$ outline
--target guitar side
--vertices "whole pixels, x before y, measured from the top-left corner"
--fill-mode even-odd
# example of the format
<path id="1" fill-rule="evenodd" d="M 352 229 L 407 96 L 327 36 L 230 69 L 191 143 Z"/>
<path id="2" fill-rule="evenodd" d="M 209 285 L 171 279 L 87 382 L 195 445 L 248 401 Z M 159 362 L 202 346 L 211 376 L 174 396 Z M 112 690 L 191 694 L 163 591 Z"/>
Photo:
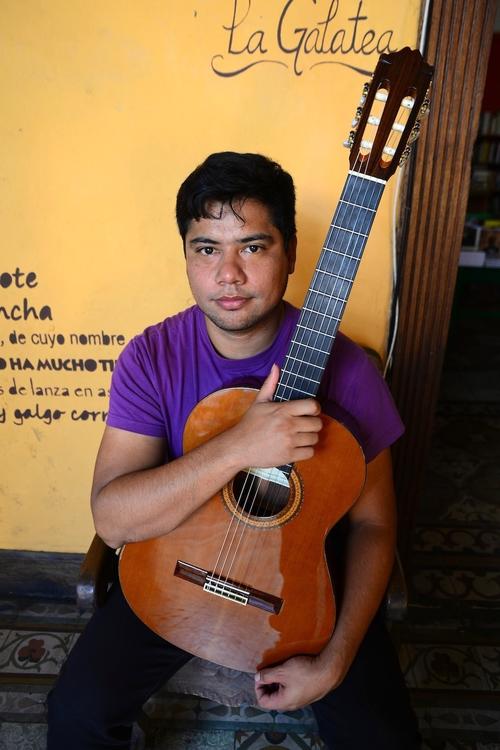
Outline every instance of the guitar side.
<path id="1" fill-rule="evenodd" d="M 165 639 L 193 654 L 232 668 L 251 672 L 299 653 L 314 654 L 320 652 L 331 636 L 335 623 L 335 602 L 324 550 L 324 541 L 329 530 L 357 499 L 364 485 L 365 465 L 361 449 L 350 433 L 338 422 L 323 415 L 324 426 L 313 458 L 297 464 L 292 472 L 288 503 L 279 512 L 263 515 L 237 508 L 230 483 L 169 534 L 150 540 L 126 545 L 120 558 L 120 579 L 127 601 L 140 619 Z M 248 389 L 228 389 L 211 395 L 197 405 L 186 424 L 184 445 L 187 452 L 237 422 L 255 399 L 256 392 Z M 214 573 L 215 584 L 206 578 Z"/>

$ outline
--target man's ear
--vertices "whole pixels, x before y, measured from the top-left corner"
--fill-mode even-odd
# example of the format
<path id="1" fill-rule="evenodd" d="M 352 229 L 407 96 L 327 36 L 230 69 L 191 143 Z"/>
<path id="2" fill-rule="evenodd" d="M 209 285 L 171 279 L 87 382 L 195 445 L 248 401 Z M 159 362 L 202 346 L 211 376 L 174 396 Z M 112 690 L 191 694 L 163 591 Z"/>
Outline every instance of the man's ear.
<path id="1" fill-rule="evenodd" d="M 290 275 L 294 272 L 296 259 L 297 239 L 296 234 L 289 240 L 287 249 L 288 263 L 288 274 Z"/>

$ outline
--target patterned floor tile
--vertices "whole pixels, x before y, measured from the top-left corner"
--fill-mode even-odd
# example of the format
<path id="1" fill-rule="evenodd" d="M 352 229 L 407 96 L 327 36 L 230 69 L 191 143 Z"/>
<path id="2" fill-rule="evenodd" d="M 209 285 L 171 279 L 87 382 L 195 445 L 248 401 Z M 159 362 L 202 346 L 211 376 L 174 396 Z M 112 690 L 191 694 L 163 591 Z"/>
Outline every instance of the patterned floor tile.
<path id="1" fill-rule="evenodd" d="M 491 690 L 500 691 L 500 646 L 485 646 L 476 649 L 482 666 L 488 676 L 490 683 Z"/>
<path id="2" fill-rule="evenodd" d="M 489 743 L 477 742 L 473 740 L 467 741 L 455 740 L 451 740 L 431 738 L 423 743 L 422 750 L 500 750 L 500 743 L 495 742 Z"/>
<path id="3" fill-rule="evenodd" d="M 45 715 L 45 705 L 47 693 L 47 689 L 40 689 L 24 687 L 18 689 L 4 690 L 0 690 L 0 721 L 8 720 L 12 721 L 17 717 L 22 717 L 31 721 L 38 719 L 43 719 Z"/>
<path id="4" fill-rule="evenodd" d="M 4 626 L 19 622 L 28 623 L 32 622 L 37 623 L 43 622 L 47 625 L 52 624 L 66 624 L 82 629 L 91 617 L 91 613 L 79 611 L 75 604 L 50 600 L 43 601 L 30 599 L 0 599 L 0 623 Z"/>
<path id="5" fill-rule="evenodd" d="M 56 675 L 70 650 L 78 638 L 78 633 L 70 632 L 56 632 L 8 630 L 0 630 L 0 671 L 4 673 L 17 674 L 33 674 Z"/>
<path id="6" fill-rule="evenodd" d="M 159 731 L 155 735 L 147 744 L 148 750 L 209 750 L 213 748 L 215 750 L 234 750 L 235 744 L 234 733 L 225 731 L 197 732 L 193 731 Z"/>
<path id="7" fill-rule="evenodd" d="M 462 709 L 451 707 L 429 707 L 421 708 L 417 707 L 416 712 L 421 730 L 426 738 L 432 738 L 434 732 L 447 733 L 446 739 L 454 738 L 462 740 L 461 733 L 465 733 L 464 741 L 476 735 L 476 742 L 493 742 L 500 737 L 500 708 L 496 710 L 477 708 Z M 486 732 L 489 736 L 488 740 L 483 736 Z"/>
<path id="8" fill-rule="evenodd" d="M 302 733 L 262 732 L 254 732 L 240 731 L 236 733 L 235 750 L 278 750 L 281 748 L 289 750 L 324 750 L 324 745 L 319 738 L 315 735 L 307 733 Z"/>
<path id="9" fill-rule="evenodd" d="M 487 648 L 475 646 L 441 644 L 437 645 L 406 643 L 400 649 L 400 661 L 406 681 L 409 687 L 415 689 L 480 690 L 493 690 L 493 682 L 488 671 L 483 665 L 480 655 L 481 651 L 490 652 Z"/>
<path id="10" fill-rule="evenodd" d="M 458 554 L 463 553 L 472 553 L 476 555 L 500 555 L 500 528 L 486 528 L 482 527 L 474 528 L 467 526 L 419 526 L 415 530 L 413 537 L 413 548 L 414 552 L 439 553 L 446 552 Z"/>
<path id="11" fill-rule="evenodd" d="M 45 750 L 46 746 L 46 726 L 43 724 L 30 724 L 4 723 L 0 725 L 0 750 Z"/>
<path id="12" fill-rule="evenodd" d="M 301 731 L 309 731 L 316 728 L 316 722 L 312 711 L 308 708 L 285 713 L 263 710 L 258 707 L 243 704 L 238 707 L 224 705 L 199 697 L 188 695 L 176 695 L 160 692 L 159 696 L 155 696 L 145 705 L 145 710 L 150 720 L 168 722 L 173 726 L 210 726 L 222 729 L 225 725 L 230 726 L 234 731 L 238 728 L 247 727 L 264 730 L 268 728 L 278 727 L 280 731 L 290 727 L 290 730 Z"/>
<path id="13" fill-rule="evenodd" d="M 411 584 L 418 601 L 427 601 L 432 600 L 456 602 L 460 604 L 465 601 L 478 604 L 498 606 L 500 601 L 500 574 L 497 570 L 465 569 L 460 570 L 429 568 L 415 572 L 411 580 Z"/>

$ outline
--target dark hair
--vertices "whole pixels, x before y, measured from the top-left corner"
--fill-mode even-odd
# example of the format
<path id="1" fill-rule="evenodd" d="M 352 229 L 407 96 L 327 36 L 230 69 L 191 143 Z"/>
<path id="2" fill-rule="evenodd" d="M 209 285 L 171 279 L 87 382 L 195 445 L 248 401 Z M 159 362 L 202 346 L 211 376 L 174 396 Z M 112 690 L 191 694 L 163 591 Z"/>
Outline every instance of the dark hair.
<path id="1" fill-rule="evenodd" d="M 234 202 L 248 198 L 259 201 L 267 207 L 273 224 L 282 234 L 286 248 L 296 233 L 295 216 L 295 191 L 292 177 L 277 163 L 260 154 L 227 152 L 219 152 L 211 155 L 190 174 L 182 184 L 177 195 L 176 216 L 179 230 L 184 242 L 191 220 L 203 218 L 217 218 L 208 211 L 210 203 L 217 202 L 229 205 L 235 214 Z"/>

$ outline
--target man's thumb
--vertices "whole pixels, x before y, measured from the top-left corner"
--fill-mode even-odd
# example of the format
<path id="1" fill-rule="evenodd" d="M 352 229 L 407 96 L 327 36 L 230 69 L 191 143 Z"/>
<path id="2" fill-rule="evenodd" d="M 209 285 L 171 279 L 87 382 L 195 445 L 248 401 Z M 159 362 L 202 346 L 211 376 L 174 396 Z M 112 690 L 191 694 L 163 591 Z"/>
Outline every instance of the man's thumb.
<path id="1" fill-rule="evenodd" d="M 274 364 L 273 365 L 270 372 L 257 395 L 256 402 L 267 402 L 272 401 L 279 379 L 280 371 L 278 365 Z"/>

